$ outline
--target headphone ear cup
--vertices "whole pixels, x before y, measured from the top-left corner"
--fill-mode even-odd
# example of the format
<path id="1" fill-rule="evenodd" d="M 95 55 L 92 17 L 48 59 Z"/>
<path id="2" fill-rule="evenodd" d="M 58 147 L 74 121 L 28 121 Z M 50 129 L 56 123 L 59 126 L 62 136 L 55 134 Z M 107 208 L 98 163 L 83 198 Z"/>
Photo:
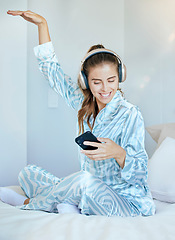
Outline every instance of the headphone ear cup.
<path id="1" fill-rule="evenodd" d="M 119 65 L 119 82 L 124 82 L 126 79 L 126 66 L 122 63 L 120 64 Z"/>
<path id="2" fill-rule="evenodd" d="M 89 88 L 88 83 L 88 81 L 84 72 L 82 71 L 80 71 L 79 76 L 79 82 L 83 90 L 88 89 Z"/>
<path id="3" fill-rule="evenodd" d="M 122 75 L 122 64 L 120 62 L 118 66 L 119 79 L 119 83 L 122 82 L 122 78 L 123 80 Z"/>

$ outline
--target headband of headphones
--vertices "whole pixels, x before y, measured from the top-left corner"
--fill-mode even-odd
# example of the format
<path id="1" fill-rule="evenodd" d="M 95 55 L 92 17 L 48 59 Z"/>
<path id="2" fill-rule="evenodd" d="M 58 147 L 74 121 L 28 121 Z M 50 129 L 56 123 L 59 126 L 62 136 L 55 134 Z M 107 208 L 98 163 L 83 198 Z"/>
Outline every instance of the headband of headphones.
<path id="1" fill-rule="evenodd" d="M 84 89 L 88 89 L 89 87 L 88 81 L 86 76 L 83 70 L 84 63 L 87 59 L 96 54 L 101 53 L 108 53 L 113 55 L 116 56 L 116 57 L 118 61 L 118 68 L 119 78 L 119 82 L 124 82 L 126 79 L 126 67 L 123 63 L 120 57 L 114 52 L 108 49 L 102 48 L 98 48 L 100 49 L 91 50 L 93 51 L 88 52 L 81 62 L 81 69 L 79 75 L 79 82 L 83 90 Z"/>

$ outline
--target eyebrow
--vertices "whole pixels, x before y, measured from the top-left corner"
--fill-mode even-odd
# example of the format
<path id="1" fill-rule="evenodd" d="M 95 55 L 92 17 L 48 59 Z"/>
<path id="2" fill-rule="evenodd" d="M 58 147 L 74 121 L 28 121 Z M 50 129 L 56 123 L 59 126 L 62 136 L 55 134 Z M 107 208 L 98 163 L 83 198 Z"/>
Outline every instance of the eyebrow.
<path id="1" fill-rule="evenodd" d="M 102 79 L 94 78 L 90 80 L 94 81 L 97 80 L 99 81 L 102 81 Z M 109 80 L 113 78 L 116 78 L 116 76 L 112 76 L 106 79 Z"/>

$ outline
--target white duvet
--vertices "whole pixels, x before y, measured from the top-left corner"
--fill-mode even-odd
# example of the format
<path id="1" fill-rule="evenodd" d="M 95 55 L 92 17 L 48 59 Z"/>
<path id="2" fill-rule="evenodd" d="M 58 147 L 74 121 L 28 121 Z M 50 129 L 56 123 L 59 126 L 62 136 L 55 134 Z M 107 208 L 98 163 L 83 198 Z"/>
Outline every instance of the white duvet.
<path id="1" fill-rule="evenodd" d="M 157 211 L 156 215 L 148 217 L 130 217 L 126 218 L 118 217 L 92 216 L 88 216 L 73 214 L 60 214 L 48 213 L 40 211 L 36 211 L 20 210 L 12 206 L 10 206 L 0 201 L 0 240 L 68 240 L 66 239 L 75 240 L 123 240 L 158 240 L 175 240 L 175 204 L 171 204 L 155 201 L 157 207 Z M 12 188 L 19 192 L 19 187 Z"/>

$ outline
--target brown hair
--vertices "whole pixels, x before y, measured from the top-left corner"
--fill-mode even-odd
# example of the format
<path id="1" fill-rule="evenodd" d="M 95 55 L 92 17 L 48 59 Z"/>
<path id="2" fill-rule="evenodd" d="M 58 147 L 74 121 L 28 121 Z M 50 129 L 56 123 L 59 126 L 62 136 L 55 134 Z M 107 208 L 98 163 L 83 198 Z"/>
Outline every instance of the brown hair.
<path id="1" fill-rule="evenodd" d="M 92 130 L 94 125 L 95 119 L 98 113 L 98 108 L 96 100 L 95 100 L 91 91 L 89 87 L 89 89 L 82 89 L 78 78 L 78 84 L 82 92 L 83 92 L 84 98 L 81 109 L 78 112 L 78 118 L 79 130 L 79 134 L 84 132 L 84 128 L 83 123 L 84 119 L 86 119 L 88 125 L 92 132 Z M 89 69 L 105 62 L 106 63 L 107 62 L 115 64 L 117 68 L 117 72 L 118 70 L 118 62 L 117 57 L 109 53 L 99 53 L 90 57 L 84 62 L 83 66 L 83 70 L 88 80 L 89 70 Z M 94 45 L 88 50 L 88 54 L 91 51 L 96 49 L 105 48 L 103 45 L 99 44 L 98 45 Z M 91 126 L 90 122 L 90 117 L 91 117 L 92 115 L 94 120 Z"/>

